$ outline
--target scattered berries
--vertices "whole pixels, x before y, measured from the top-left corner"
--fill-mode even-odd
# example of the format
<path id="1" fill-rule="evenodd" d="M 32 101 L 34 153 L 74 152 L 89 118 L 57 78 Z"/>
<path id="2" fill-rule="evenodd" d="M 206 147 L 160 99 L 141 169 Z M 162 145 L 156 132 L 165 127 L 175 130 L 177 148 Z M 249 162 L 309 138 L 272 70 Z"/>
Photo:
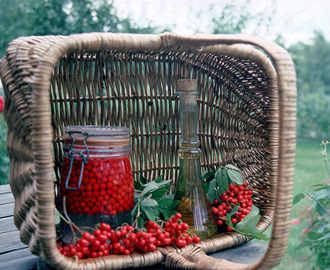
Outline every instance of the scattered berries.
<path id="1" fill-rule="evenodd" d="M 179 212 L 173 216 L 165 223 L 163 228 L 156 222 L 148 220 L 145 226 L 147 230 L 135 229 L 129 225 L 125 225 L 113 230 L 109 224 L 103 223 L 100 224 L 99 228 L 95 229 L 93 233 L 85 232 L 83 233 L 81 238 L 74 244 L 70 244 L 67 246 L 63 246 L 62 243 L 58 243 L 58 248 L 61 253 L 66 256 L 69 257 L 77 256 L 79 259 L 84 258 L 93 258 L 105 256 L 112 254 L 123 254 L 128 255 L 137 250 L 144 252 L 156 250 L 158 246 L 176 245 L 180 248 L 192 243 L 200 243 L 200 238 L 195 235 L 189 236 L 186 232 L 189 227 L 187 223 L 182 223 L 181 219 L 181 215 Z"/>

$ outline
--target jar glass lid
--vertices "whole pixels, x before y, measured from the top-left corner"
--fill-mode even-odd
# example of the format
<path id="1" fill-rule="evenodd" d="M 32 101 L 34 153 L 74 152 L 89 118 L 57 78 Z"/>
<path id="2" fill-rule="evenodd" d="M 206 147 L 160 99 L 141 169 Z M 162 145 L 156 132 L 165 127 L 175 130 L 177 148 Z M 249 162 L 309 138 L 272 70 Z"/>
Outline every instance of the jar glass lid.
<path id="1" fill-rule="evenodd" d="M 120 143 L 124 144 L 129 142 L 130 137 L 129 128 L 117 126 L 99 126 L 87 125 L 85 126 L 69 126 L 65 127 L 65 136 L 59 136 L 66 141 L 70 140 L 71 142 L 71 137 L 73 137 L 77 143 L 86 140 L 86 142 L 95 143 Z"/>

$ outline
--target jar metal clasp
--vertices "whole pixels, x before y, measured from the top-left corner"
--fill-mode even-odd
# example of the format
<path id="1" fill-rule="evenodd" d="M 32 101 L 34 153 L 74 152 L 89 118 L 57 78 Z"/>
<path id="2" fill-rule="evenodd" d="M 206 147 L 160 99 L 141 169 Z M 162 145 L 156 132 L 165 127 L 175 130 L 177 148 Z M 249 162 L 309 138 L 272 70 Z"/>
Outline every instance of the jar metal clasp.
<path id="1" fill-rule="evenodd" d="M 77 131 L 70 131 L 68 132 L 67 132 L 72 140 L 68 153 L 69 154 L 70 166 L 67 178 L 66 179 L 65 185 L 66 189 L 71 190 L 79 190 L 81 185 L 84 168 L 84 164 L 88 164 L 89 154 L 89 150 L 86 141 L 89 136 L 89 133 L 85 132 Z M 69 181 L 71 174 L 72 170 L 72 166 L 75 160 L 77 159 L 73 156 L 77 154 L 82 158 L 82 160 L 80 174 L 79 178 L 78 185 L 75 189 L 75 187 L 69 187 Z M 84 155 L 83 151 L 78 152 L 73 150 L 73 146 L 75 142 L 75 138 L 73 137 L 72 133 L 76 133 L 83 134 L 85 137 L 82 142 L 85 147 L 86 153 L 86 155 Z"/>

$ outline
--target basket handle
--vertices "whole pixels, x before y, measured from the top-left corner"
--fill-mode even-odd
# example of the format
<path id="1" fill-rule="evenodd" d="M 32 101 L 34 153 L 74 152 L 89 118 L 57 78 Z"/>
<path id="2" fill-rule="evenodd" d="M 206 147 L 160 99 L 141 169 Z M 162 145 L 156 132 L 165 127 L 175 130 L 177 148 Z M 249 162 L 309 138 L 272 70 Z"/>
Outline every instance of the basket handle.
<path id="1" fill-rule="evenodd" d="M 196 247 L 190 250 L 179 253 L 173 252 L 168 253 L 165 259 L 165 265 L 167 269 L 199 269 L 203 270 L 206 269 L 213 270 L 211 269 L 217 270 L 221 269 L 222 270 L 237 270 L 250 269 L 249 265 L 231 262 L 224 259 L 218 259 L 208 256 L 198 245 Z"/>

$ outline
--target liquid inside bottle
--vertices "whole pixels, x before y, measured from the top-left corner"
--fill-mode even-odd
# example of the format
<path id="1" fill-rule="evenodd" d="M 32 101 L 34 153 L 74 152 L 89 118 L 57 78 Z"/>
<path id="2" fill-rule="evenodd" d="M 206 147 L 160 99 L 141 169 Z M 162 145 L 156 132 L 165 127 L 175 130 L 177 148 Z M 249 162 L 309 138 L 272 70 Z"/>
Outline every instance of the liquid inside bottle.
<path id="1" fill-rule="evenodd" d="M 216 233 L 217 229 L 202 183 L 200 159 L 201 151 L 199 148 L 200 143 L 197 138 L 197 84 L 196 80 L 179 80 L 178 89 L 179 87 L 180 103 L 180 115 L 181 131 L 180 148 L 178 152 L 180 163 L 179 175 L 176 184 L 175 200 L 179 200 L 176 210 L 181 213 L 183 222 L 188 223 L 190 232 L 191 231 L 202 239 L 208 238 L 212 236 Z"/>

